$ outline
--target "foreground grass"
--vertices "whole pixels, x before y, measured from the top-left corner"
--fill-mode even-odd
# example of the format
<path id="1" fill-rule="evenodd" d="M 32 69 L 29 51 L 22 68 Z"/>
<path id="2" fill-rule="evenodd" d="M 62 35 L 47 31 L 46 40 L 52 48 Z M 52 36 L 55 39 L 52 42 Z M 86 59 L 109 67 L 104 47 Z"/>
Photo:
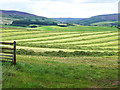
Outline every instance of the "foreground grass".
<path id="1" fill-rule="evenodd" d="M 87 56 L 81 57 L 56 57 L 48 56 L 50 57 L 45 56 L 23 55 L 17 55 L 17 64 L 16 66 L 12 66 L 8 63 L 3 63 L 3 88 L 108 88 L 106 87 L 112 88 L 116 88 L 118 83 L 118 68 L 117 63 L 118 57 L 85 57 Z"/>

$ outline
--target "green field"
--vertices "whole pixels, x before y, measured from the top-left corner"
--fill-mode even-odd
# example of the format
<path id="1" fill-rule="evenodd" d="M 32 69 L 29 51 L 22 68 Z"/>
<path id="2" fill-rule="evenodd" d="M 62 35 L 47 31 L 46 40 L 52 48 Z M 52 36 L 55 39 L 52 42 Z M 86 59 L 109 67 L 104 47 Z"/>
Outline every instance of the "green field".
<path id="1" fill-rule="evenodd" d="M 28 54 L 22 54 L 18 53 L 17 56 L 17 65 L 15 66 L 10 66 L 9 63 L 3 63 L 3 88 L 37 88 L 90 88 L 113 87 L 117 87 L 118 81 L 118 64 L 117 62 L 118 58 L 117 54 L 118 50 L 118 29 L 113 27 L 87 26 L 72 26 L 68 27 L 48 26 L 42 26 L 44 27 L 22 29 L 14 28 L 3 28 L 2 31 L 2 41 L 11 42 L 16 41 L 17 43 L 17 49 L 24 49 Z M 84 53 L 84 55 L 82 55 L 77 52 L 77 56 L 76 54 L 76 50 L 77 51 Z M 58 51 L 64 51 L 60 54 L 65 54 L 60 56 L 58 55 L 60 55 Z M 30 49 L 32 53 L 29 53 Z M 10 46 L 5 46 L 8 47 Z M 53 52 L 54 54 L 51 53 Z"/>
<path id="2" fill-rule="evenodd" d="M 107 25 L 105 26 L 110 26 L 112 24 L 116 24 L 117 26 L 118 21 L 107 21 L 103 22 L 100 22 L 89 24 L 92 25 L 104 26 Z"/>

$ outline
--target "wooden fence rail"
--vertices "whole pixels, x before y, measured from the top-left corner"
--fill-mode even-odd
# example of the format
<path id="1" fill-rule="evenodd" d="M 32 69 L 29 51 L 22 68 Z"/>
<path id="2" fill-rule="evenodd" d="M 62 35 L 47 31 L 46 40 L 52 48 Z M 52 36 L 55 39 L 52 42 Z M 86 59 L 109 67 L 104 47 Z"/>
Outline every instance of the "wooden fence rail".
<path id="1" fill-rule="evenodd" d="M 16 42 L 14 41 L 13 43 L 5 42 L 0 42 L 1 45 L 2 43 L 2 47 L 0 49 L 0 54 L 1 52 L 0 57 L 0 61 L 5 62 L 10 62 L 14 65 L 16 65 Z M 13 48 L 4 47 L 4 45 L 13 45 Z"/>

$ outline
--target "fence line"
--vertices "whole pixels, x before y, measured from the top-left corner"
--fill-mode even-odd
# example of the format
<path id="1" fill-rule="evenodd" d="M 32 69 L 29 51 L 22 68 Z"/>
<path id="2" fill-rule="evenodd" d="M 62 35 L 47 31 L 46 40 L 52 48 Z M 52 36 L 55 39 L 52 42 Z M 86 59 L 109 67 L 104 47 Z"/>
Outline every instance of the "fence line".
<path id="1" fill-rule="evenodd" d="M 14 65 L 16 65 L 16 42 L 14 41 L 13 43 L 5 42 L 0 42 L 0 44 L 7 45 L 13 45 L 13 48 L 3 47 L 0 48 L 0 52 L 1 50 L 0 54 L 1 52 L 0 57 L 0 61 L 5 62 L 10 62 Z M 8 56 L 8 54 L 9 54 L 9 55 Z"/>

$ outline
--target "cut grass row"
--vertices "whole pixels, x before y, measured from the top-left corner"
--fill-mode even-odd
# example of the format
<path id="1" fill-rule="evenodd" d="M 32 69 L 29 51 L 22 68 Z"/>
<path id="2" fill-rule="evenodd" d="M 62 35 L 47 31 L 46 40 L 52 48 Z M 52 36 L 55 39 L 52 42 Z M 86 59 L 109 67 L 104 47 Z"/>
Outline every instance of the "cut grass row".
<path id="1" fill-rule="evenodd" d="M 44 32 L 44 31 L 31 31 L 29 32 L 29 31 L 24 31 L 24 32 L 22 31 L 22 32 L 12 32 L 12 33 L 10 32 L 10 33 L 8 32 L 8 33 L 2 33 L 2 37 L 6 37 L 6 36 L 9 37 L 10 36 L 26 35 L 26 34 L 38 34 L 38 33 L 47 33 L 47 32 Z M 49 32 L 48 33 L 49 33 Z"/>
<path id="2" fill-rule="evenodd" d="M 65 57 L 74 57 L 78 56 L 76 57 L 87 56 L 91 56 L 95 57 L 100 56 L 116 56 L 119 54 L 116 52 L 110 52 L 106 51 L 102 52 L 96 52 L 92 51 L 94 52 L 86 51 L 77 51 L 71 52 L 57 51 L 50 51 L 40 52 L 36 52 L 32 50 L 18 49 L 17 50 L 17 54 L 28 55 L 32 55 L 45 56 L 52 56 Z"/>
<path id="3" fill-rule="evenodd" d="M 15 32 L 16 33 L 25 31 L 24 32 L 29 31 L 26 29 L 10 29 L 12 28 L 8 29 L 4 29 L 4 28 L 0 31 L 4 34 L 5 33 L 11 33 Z"/>
<path id="4" fill-rule="evenodd" d="M 47 35 L 46 37 L 39 37 L 39 38 L 19 39 L 19 40 L 16 40 L 18 43 L 24 43 L 25 42 L 49 41 L 49 40 L 58 40 L 59 39 L 75 38 L 75 37 L 78 38 L 78 37 L 87 36 L 87 35 L 81 35 L 81 34 L 70 34 L 70 35 L 68 34 L 66 35 L 65 33 L 64 35 L 54 35 L 54 36 L 50 36 L 48 37 Z M 81 40 L 90 40 L 91 38 L 88 39 L 83 39 L 82 37 L 80 40 L 74 40 L 74 41 L 81 41 Z M 109 37 L 109 36 L 100 37 L 100 38 Z M 99 37 L 93 38 L 93 39 L 96 39 L 99 38 Z M 111 35 L 111 37 L 115 36 L 115 35 Z M 68 41 L 68 42 L 72 42 L 72 41 Z M 61 42 L 61 43 L 64 43 L 64 42 Z M 65 42 L 67 42 L 65 41 Z"/>
<path id="5" fill-rule="evenodd" d="M 56 46 L 42 45 L 35 45 L 34 43 L 34 47 L 32 44 L 25 44 L 27 45 L 23 44 L 22 45 L 18 45 L 17 48 L 26 49 L 31 49 L 37 52 L 48 51 L 61 51 L 59 50 L 67 52 L 78 51 L 92 51 L 96 52 L 94 51 L 98 52 L 102 52 L 106 51 L 113 52 L 118 52 L 118 49 L 114 48 L 102 48 L 104 47 L 100 48 L 102 47 L 92 46 L 94 47 L 88 46 L 80 46 L 66 45 L 59 46 L 55 45 Z"/>
<path id="6" fill-rule="evenodd" d="M 112 41 L 110 42 L 104 42 L 101 44 L 100 42 L 99 44 L 97 43 L 91 44 L 93 43 L 86 45 L 82 45 L 85 46 L 101 46 L 112 45 L 110 46 L 114 45 L 118 45 L 118 41 Z M 81 44 L 80 46 L 82 46 Z"/>
<path id="7" fill-rule="evenodd" d="M 47 37 L 47 35 L 44 39 L 44 37 L 34 38 L 27 39 L 17 40 L 18 41 L 25 41 L 29 42 L 42 41 L 47 41 L 51 40 L 64 39 L 71 38 L 75 38 L 82 37 L 79 39 L 84 39 L 85 41 L 86 37 L 87 36 L 92 35 L 90 36 L 97 35 L 99 33 L 95 34 L 88 34 L 84 33 L 86 34 L 76 34 L 64 35 L 50 36 Z M 112 35 L 104 36 L 100 37 L 101 38 L 104 37 L 114 36 L 118 34 L 114 34 Z M 99 37 L 94 37 L 98 39 Z M 101 34 L 101 33 L 100 32 L 100 34 Z M 75 39 L 75 41 L 76 41 L 76 40 Z M 93 38 L 93 39 L 94 39 L 94 38 Z"/>
<path id="8" fill-rule="evenodd" d="M 98 47 L 87 47 L 89 46 L 83 47 L 85 46 L 79 47 L 72 47 L 66 46 L 66 45 L 61 47 L 57 46 L 53 47 L 53 46 L 50 47 L 46 46 L 38 47 L 34 46 L 34 47 L 26 45 L 27 46 L 23 45 L 21 46 L 19 45 L 18 44 L 17 49 L 19 49 L 32 50 L 36 52 L 40 52 L 53 51 L 58 51 L 71 52 L 78 51 L 82 51 L 89 52 L 87 51 L 96 52 L 118 52 L 118 49 L 110 48 L 106 48 L 106 49 Z M 8 47 L 13 47 L 11 46 L 5 46 Z"/>
<path id="9" fill-rule="evenodd" d="M 66 42 L 55 43 L 55 45 L 64 45 L 68 44 L 75 45 L 83 45 L 96 44 L 100 43 L 102 45 L 101 43 L 105 43 L 113 41 L 118 41 L 118 38 L 116 37 L 117 38 L 113 37 L 115 38 L 110 38 L 106 39 L 108 38 L 102 38 L 105 40 L 100 39 L 96 39 L 90 40 L 92 39 L 88 40 L 90 39 L 85 40 L 87 39 L 83 40 L 77 41 L 79 40 L 75 41 L 77 40 L 74 41 L 70 41 Z M 47 44 L 50 45 L 54 45 L 52 44 Z"/>
<path id="10" fill-rule="evenodd" d="M 50 45 L 54 45 L 55 46 L 55 45 L 67 45 L 67 44 L 70 44 L 70 45 L 89 45 L 89 44 L 98 44 L 99 43 L 100 45 L 102 45 L 101 43 L 106 43 L 106 45 L 109 45 L 110 42 L 111 44 L 116 44 L 117 46 L 118 42 L 117 41 L 118 41 L 118 39 L 117 36 L 114 37 L 102 38 L 102 39 L 101 38 L 100 39 L 91 39 L 90 40 L 88 39 L 88 40 L 80 40 L 80 41 L 67 41 L 67 42 L 59 42 L 59 43 L 55 42 L 54 43 L 50 44 L 49 43 L 44 43 L 50 46 Z M 36 43 L 33 43 L 33 44 L 36 44 Z M 44 44 L 41 44 L 41 45 L 44 45 Z M 102 39 L 104 39 L 102 40 Z M 28 43 L 27 44 L 28 44 Z M 57 44 L 56 43 L 57 43 Z M 108 44 L 107 43 L 108 43 Z"/>
<path id="11" fill-rule="evenodd" d="M 34 34 L 29 34 L 25 35 L 27 34 L 23 35 L 13 36 L 7 37 L 3 37 L 3 40 L 16 40 L 23 39 L 34 38 L 43 37 L 54 36 L 68 34 L 73 33 L 77 33 L 75 32 L 63 32 L 65 33 L 61 32 L 53 32 L 55 33 L 44 34 L 46 33 L 42 34 L 44 33 Z"/>
<path id="12" fill-rule="evenodd" d="M 74 37 L 70 37 L 65 39 L 63 38 L 64 39 L 52 40 L 45 41 L 35 42 L 30 42 L 33 43 L 52 43 L 55 42 L 53 43 L 58 42 L 69 41 L 74 40 L 72 41 L 77 40 L 84 39 L 93 38 L 106 36 L 117 35 L 116 33 L 112 33 L 112 35 L 110 32 L 109 34 L 105 34 L 95 35 L 90 35 L 84 36 Z"/>
<path id="13" fill-rule="evenodd" d="M 22 35 L 25 37 L 27 36 L 25 34 L 27 33 L 29 35 L 30 34 L 36 35 L 36 32 L 38 33 L 40 33 L 41 36 L 42 32 L 44 33 L 44 35 L 47 35 L 48 34 L 49 35 L 50 32 L 44 32 L 44 31 L 28 31 L 27 32 L 25 31 L 25 32 L 14 33 L 14 34 L 11 34 L 11 33 L 5 33 L 5 34 L 2 34 L 2 36 L 4 36 L 4 37 L 9 37 L 9 35 L 6 34 L 10 34 L 12 35 L 11 38 L 14 38 L 14 37 L 12 37 L 12 36 L 19 36 L 19 35 L 21 36 Z M 89 35 L 89 34 L 105 34 L 105 33 L 115 33 L 115 32 L 94 32 L 94 33 L 85 33 L 86 35 L 88 34 Z M 70 34 L 70 33 L 73 33 L 73 34 L 76 33 L 77 34 L 78 32 L 67 32 L 68 33 Z M 84 33 L 80 33 L 81 35 L 84 35 Z M 52 33 L 56 33 L 56 32 L 52 32 Z M 66 33 L 66 32 L 62 32 L 62 33 Z M 24 34 L 21 34 L 21 33 L 24 33 Z M 116 32 L 116 33 L 118 33 Z M 58 32 L 57 32 L 58 33 Z"/>
<path id="14" fill-rule="evenodd" d="M 21 33 L 47 32 L 48 33 L 48 32 L 51 32 L 51 31 L 43 31 L 43 30 L 18 30 L 16 31 L 14 28 L 13 30 L 4 30 L 4 31 L 2 30 L 3 35 L 19 35 L 19 34 L 22 35 Z M 116 32 L 116 31 L 106 31 L 106 34 L 108 32 L 108 33 L 111 32 L 112 33 L 112 32 Z M 101 33 L 102 34 L 102 33 L 105 33 L 105 32 L 94 32 L 94 33 Z M 58 31 L 52 31 L 52 32 L 58 32 Z M 93 33 L 93 32 L 90 32 L 88 33 L 89 34 L 89 33 Z M 84 33 L 87 33 L 87 32 L 84 32 Z M 60 32 L 60 31 L 59 31 Z M 10 32 L 10 33 L 9 33 Z M 72 33 L 72 32 L 71 32 Z M 79 33 L 80 33 L 80 32 Z M 83 32 L 82 32 L 83 33 Z"/>
<path id="15" fill-rule="evenodd" d="M 67 40 L 67 41 L 57 41 L 53 43 L 53 42 L 48 42 L 48 43 L 41 43 L 42 44 L 52 45 L 55 44 L 56 45 L 74 44 L 77 45 L 77 44 L 84 44 L 84 43 L 89 43 L 91 40 L 92 42 L 96 42 L 96 41 L 100 42 L 101 44 L 102 40 L 103 40 L 103 42 L 108 40 L 109 41 L 108 39 L 112 39 L 110 41 L 113 40 L 113 41 L 116 40 L 116 41 L 118 40 L 118 37 L 114 35 L 110 37 L 109 36 L 103 36 L 103 37 L 95 37 L 95 38 L 93 38 L 91 37 L 91 38 L 86 38 L 86 39 L 81 38 L 81 39 L 76 39 L 76 40 L 73 40 L 71 39 L 71 40 Z M 35 42 L 35 41 L 31 41 L 29 42 L 30 43 L 30 42 Z M 37 40 L 36 42 L 39 41 Z M 104 40 L 103 39 L 104 39 Z"/>

